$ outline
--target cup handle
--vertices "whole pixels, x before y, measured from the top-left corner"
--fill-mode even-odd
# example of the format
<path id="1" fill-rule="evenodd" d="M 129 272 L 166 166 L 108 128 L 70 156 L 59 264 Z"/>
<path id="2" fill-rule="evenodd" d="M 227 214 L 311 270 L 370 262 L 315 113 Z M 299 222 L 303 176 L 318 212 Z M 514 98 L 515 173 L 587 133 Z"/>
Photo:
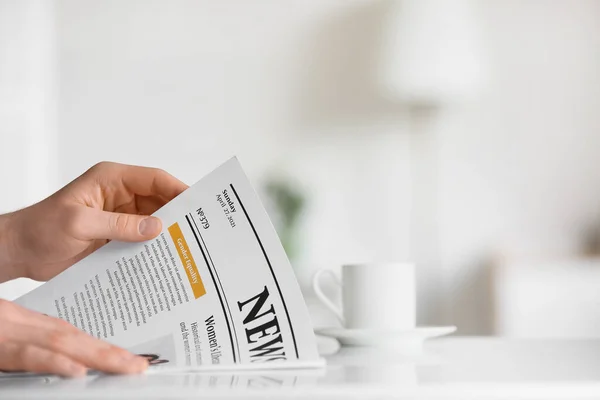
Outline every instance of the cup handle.
<path id="1" fill-rule="evenodd" d="M 339 279 L 331 270 L 321 269 L 316 272 L 313 277 L 312 283 L 313 289 L 319 300 L 330 310 L 331 310 L 341 323 L 345 325 L 343 314 L 340 308 L 334 304 L 334 302 L 325 295 L 321 289 L 320 283 L 321 281 L 321 277 L 325 274 L 330 275 L 333 279 L 336 284 L 341 287 L 342 285 Z"/>

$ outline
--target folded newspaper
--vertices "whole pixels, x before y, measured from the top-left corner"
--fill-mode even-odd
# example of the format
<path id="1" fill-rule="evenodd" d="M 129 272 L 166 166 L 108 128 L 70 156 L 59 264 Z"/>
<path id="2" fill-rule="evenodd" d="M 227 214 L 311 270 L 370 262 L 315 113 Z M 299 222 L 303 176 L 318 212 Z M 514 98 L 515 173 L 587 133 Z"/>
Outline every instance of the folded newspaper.
<path id="1" fill-rule="evenodd" d="M 232 158 L 155 213 L 163 221 L 163 231 L 156 239 L 142 243 L 111 242 L 40 287 L 21 297 L 16 302 L 28 308 L 63 319 L 91 335 L 144 355 L 155 368 L 212 369 L 240 368 L 245 369 L 315 367 L 322 365 L 306 306 L 288 259 L 268 216 L 237 160 Z"/>

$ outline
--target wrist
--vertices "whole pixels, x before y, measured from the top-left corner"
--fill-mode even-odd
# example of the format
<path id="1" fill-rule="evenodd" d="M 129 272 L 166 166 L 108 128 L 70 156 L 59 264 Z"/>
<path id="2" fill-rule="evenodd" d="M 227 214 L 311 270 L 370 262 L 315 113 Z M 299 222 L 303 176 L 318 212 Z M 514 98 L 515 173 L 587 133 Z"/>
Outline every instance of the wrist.
<path id="1" fill-rule="evenodd" d="M 22 277 L 18 272 L 16 253 L 16 245 L 15 230 L 13 225 L 15 213 L 10 213 L 8 214 L 0 215 L 0 283 L 10 280 Z"/>

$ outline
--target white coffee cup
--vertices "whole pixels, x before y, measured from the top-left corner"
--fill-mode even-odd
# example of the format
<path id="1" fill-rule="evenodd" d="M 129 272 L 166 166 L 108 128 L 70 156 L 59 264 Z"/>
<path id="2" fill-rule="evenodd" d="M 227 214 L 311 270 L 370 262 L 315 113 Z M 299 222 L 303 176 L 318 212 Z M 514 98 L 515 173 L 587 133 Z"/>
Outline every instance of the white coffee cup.
<path id="1" fill-rule="evenodd" d="M 415 269 L 413 264 L 403 263 L 367 263 L 363 264 L 348 264 L 342 266 L 342 277 L 341 282 L 331 270 L 318 270 L 313 277 L 313 288 L 317 296 L 327 308 L 335 314 L 345 328 L 350 329 L 401 330 L 410 330 L 416 327 L 416 306 Z M 342 289 L 342 309 L 324 294 L 321 288 L 321 278 L 328 273 L 334 280 Z"/>

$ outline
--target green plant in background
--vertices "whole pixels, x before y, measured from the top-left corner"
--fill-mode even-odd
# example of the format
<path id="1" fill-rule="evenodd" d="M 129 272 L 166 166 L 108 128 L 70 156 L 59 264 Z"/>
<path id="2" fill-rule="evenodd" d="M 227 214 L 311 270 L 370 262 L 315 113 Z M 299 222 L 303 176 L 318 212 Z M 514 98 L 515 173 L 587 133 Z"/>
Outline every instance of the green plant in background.
<path id="1" fill-rule="evenodd" d="M 289 182 L 281 180 L 269 180 L 265 186 L 265 191 L 271 202 L 271 206 L 276 214 L 274 221 L 275 227 L 285 250 L 289 258 L 293 261 L 296 257 L 299 248 L 299 244 L 297 238 L 297 226 L 301 215 L 305 205 L 305 198 L 301 191 L 294 187 Z"/>

